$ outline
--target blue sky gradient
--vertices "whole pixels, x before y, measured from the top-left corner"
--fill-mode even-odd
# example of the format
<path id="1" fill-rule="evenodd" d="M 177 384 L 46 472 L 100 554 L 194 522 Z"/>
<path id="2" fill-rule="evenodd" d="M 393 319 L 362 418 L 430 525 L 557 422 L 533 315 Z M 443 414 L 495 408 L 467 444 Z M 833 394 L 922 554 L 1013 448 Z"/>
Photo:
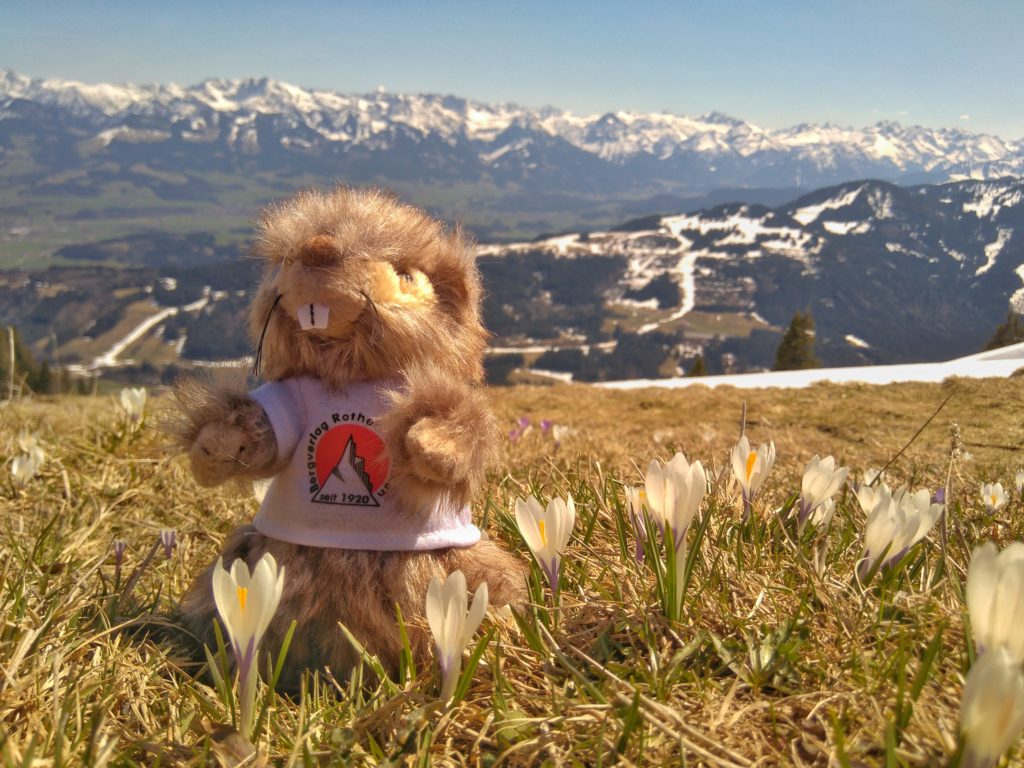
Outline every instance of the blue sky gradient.
<path id="1" fill-rule="evenodd" d="M 697 2 L 527 1 L 501 4 L 462 2 L 264 2 L 55 2 L 37 0 L 4 4 L 0 38 L 0 66 L 36 77 L 59 77 L 90 82 L 174 82 L 189 85 L 210 77 L 268 76 L 304 86 L 363 93 L 380 86 L 400 92 L 448 93 L 491 102 L 507 101 L 533 107 L 552 105 L 587 114 L 622 109 L 696 115 L 717 110 L 773 129 L 804 122 L 864 126 L 883 120 L 992 133 L 1011 139 L 1024 137 L 1024 60 L 1018 39 L 1024 26 L 1024 3 L 1008 0 L 968 3 L 949 0 Z"/>

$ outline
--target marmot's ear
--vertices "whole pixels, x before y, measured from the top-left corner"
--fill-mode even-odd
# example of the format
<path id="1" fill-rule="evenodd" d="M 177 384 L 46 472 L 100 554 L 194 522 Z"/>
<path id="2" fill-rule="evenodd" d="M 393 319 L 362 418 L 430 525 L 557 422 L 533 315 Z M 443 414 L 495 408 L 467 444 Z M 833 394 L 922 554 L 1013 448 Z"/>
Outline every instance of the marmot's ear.
<path id="1" fill-rule="evenodd" d="M 435 291 L 453 315 L 464 321 L 478 320 L 482 291 L 480 274 L 477 266 L 475 250 L 472 243 L 465 238 L 461 229 L 457 229 L 446 236 L 444 245 L 445 257 L 440 259 L 432 277 Z"/>

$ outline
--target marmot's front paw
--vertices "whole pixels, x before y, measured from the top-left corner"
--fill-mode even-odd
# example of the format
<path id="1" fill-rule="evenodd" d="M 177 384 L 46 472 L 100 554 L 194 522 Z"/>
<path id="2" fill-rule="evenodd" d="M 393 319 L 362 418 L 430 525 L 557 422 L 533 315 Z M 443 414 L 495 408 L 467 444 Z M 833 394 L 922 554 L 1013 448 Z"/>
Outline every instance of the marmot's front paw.
<path id="1" fill-rule="evenodd" d="M 222 422 L 206 424 L 196 438 L 189 452 L 193 474 L 200 485 L 208 487 L 220 484 L 232 477 L 249 470 L 255 446 L 249 435 L 242 428 Z"/>
<path id="2" fill-rule="evenodd" d="M 410 467 L 415 475 L 425 481 L 449 485 L 465 481 L 468 477 L 471 468 L 467 466 L 465 446 L 458 446 L 451 435 L 451 426 L 441 418 L 426 417 L 413 424 L 406 433 L 405 446 L 409 456 Z"/>

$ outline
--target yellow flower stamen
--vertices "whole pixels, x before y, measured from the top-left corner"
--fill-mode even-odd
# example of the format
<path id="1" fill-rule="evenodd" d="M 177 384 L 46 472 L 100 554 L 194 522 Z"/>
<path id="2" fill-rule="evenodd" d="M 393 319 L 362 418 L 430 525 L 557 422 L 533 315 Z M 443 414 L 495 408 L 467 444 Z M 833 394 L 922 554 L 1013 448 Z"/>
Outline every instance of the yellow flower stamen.
<path id="1" fill-rule="evenodd" d="M 236 588 L 237 590 L 237 595 L 241 609 L 244 611 L 246 606 L 248 592 L 248 588 L 242 587 L 240 586 Z"/>
<path id="2" fill-rule="evenodd" d="M 545 547 L 548 544 L 547 540 L 545 528 L 545 521 L 541 520 L 543 521 L 538 521 L 538 528 L 542 543 Z"/>
<path id="3" fill-rule="evenodd" d="M 749 483 L 757 458 L 757 452 L 751 451 L 748 456 L 746 467 L 746 479 L 748 483 Z"/>
<path id="4" fill-rule="evenodd" d="M 997 498 L 995 494 L 994 493 L 991 497 L 991 506 L 995 506 Z"/>

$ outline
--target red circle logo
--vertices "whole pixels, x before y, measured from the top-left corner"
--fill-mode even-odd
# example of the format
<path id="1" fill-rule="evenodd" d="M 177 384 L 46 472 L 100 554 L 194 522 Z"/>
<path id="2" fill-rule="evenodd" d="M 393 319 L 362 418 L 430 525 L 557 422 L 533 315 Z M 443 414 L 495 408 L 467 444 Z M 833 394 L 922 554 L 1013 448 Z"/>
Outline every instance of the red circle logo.
<path id="1" fill-rule="evenodd" d="M 340 425 L 332 428 L 319 439 L 315 450 L 316 480 L 319 486 L 323 487 L 332 473 L 343 475 L 354 473 L 358 476 L 362 475 L 369 486 L 368 491 L 372 493 L 378 492 L 387 480 L 390 464 L 384 442 L 374 431 L 362 425 Z"/>

